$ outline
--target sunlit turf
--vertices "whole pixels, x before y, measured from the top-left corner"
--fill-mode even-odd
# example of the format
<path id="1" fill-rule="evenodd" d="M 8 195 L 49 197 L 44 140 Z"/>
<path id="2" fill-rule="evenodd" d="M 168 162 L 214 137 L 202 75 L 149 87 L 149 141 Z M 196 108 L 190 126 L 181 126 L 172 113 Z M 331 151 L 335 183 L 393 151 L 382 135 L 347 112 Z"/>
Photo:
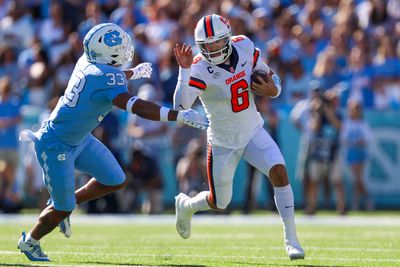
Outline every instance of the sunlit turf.
<path id="1" fill-rule="evenodd" d="M 148 221 L 131 219 L 126 221 L 122 218 L 117 222 L 101 223 L 91 217 L 88 222 L 75 221 L 72 216 L 73 236 L 68 240 L 56 230 L 42 241 L 42 247 L 53 261 L 49 263 L 31 263 L 16 248 L 16 243 L 22 230 L 28 230 L 33 224 L 25 222 L 2 223 L 0 217 L 0 266 L 124 266 L 315 266 L 400 266 L 400 225 L 380 226 L 378 219 L 376 225 L 359 226 L 355 225 L 332 225 L 309 223 L 301 223 L 298 227 L 298 235 L 306 251 L 306 259 L 291 262 L 284 251 L 281 225 L 277 223 L 262 224 L 246 223 L 246 217 L 241 217 L 244 223 L 231 223 L 230 216 L 226 218 L 226 223 L 213 223 L 213 217 L 209 218 L 209 223 L 196 223 L 197 218 L 195 216 L 191 239 L 185 240 L 181 239 L 176 232 L 172 217 L 157 223 L 158 217 L 149 217 Z M 262 221 L 269 216 L 251 216 L 251 221 L 258 220 Z M 365 220 L 376 220 L 377 216 L 366 217 Z"/>

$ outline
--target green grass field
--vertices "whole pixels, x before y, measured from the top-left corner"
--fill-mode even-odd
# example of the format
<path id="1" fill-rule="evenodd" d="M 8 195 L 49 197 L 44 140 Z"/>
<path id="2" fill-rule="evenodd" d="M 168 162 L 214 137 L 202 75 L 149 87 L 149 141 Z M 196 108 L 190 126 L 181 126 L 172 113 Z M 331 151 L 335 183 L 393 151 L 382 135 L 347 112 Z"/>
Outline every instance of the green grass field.
<path id="1" fill-rule="evenodd" d="M 154 217 L 133 216 L 127 217 L 100 217 L 72 216 L 73 236 L 69 239 L 64 238 L 58 231 L 54 231 L 42 241 L 42 247 L 53 261 L 49 263 L 31 263 L 16 248 L 16 243 L 22 229 L 28 230 L 35 220 L 35 216 L 28 216 L 8 218 L 0 217 L 0 266 L 380 266 L 400 266 L 400 216 L 394 216 L 350 216 L 346 217 L 318 216 L 311 218 L 298 216 L 298 234 L 306 252 L 306 259 L 290 262 L 283 249 L 281 227 L 278 216 L 232 216 L 228 217 L 218 216 L 195 216 L 191 239 L 182 240 L 175 231 L 174 218 L 170 216 Z"/>

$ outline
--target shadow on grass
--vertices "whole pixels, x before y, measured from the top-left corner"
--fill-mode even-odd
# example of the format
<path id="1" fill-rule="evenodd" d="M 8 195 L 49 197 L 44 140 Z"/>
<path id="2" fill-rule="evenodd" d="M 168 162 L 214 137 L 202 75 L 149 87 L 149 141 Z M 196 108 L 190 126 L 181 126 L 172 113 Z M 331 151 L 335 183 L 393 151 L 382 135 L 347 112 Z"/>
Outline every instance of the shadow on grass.
<path id="1" fill-rule="evenodd" d="M 330 264 L 324 265 L 307 264 L 305 263 L 299 264 L 291 263 L 293 264 L 289 264 L 275 263 L 277 264 L 269 263 L 251 263 L 251 266 L 282 266 L 301 267 L 343 267 L 343 265 L 328 265 Z M 232 262 L 233 264 L 238 265 L 249 266 L 249 263 L 247 262 Z M 356 266 L 352 266 L 346 265 L 346 267 L 358 267 Z"/>
<path id="2" fill-rule="evenodd" d="M 344 267 L 342 266 L 351 267 L 356 267 L 358 266 L 344 265 L 332 265 L 328 264 L 324 265 L 308 264 L 299 264 L 295 265 L 285 265 L 288 266 L 305 267 Z"/>
<path id="3" fill-rule="evenodd" d="M 0 262 L 0 266 L 6 266 L 21 267 L 32 267 L 45 266 L 47 265 L 43 265 L 38 262 L 39 263 L 29 264 L 20 264 L 16 263 L 12 264 L 8 263 L 4 263 Z"/>

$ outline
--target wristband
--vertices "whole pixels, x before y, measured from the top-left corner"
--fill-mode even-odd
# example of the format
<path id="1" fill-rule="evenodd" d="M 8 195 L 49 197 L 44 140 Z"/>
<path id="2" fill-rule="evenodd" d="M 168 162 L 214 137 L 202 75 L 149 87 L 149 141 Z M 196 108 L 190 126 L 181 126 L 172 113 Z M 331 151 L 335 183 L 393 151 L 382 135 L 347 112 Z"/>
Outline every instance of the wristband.
<path id="1" fill-rule="evenodd" d="M 271 98 L 275 98 L 279 96 L 280 95 L 282 90 L 281 81 L 278 75 L 274 73 L 272 76 L 272 78 L 276 87 L 278 92 L 277 93 L 276 95 L 271 97 Z"/>
<path id="2" fill-rule="evenodd" d="M 161 107 L 160 110 L 160 121 L 168 121 L 168 116 L 170 109 L 165 107 Z"/>
<path id="3" fill-rule="evenodd" d="M 126 108 L 127 112 L 132 113 L 132 107 L 136 101 L 137 99 L 138 101 L 138 97 L 134 96 L 130 98 L 126 104 Z"/>

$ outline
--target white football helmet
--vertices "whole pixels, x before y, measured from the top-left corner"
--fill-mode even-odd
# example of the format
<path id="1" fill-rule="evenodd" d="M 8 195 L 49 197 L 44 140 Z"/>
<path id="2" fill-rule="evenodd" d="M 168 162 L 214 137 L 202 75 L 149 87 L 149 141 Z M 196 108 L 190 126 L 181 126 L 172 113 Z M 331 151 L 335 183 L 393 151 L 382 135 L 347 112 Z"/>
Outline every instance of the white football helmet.
<path id="1" fill-rule="evenodd" d="M 195 42 L 198 47 L 203 58 L 210 63 L 216 65 L 223 63 L 230 55 L 232 51 L 231 36 L 231 30 L 229 22 L 225 17 L 214 14 L 202 17 L 196 25 L 194 36 L 195 34 Z M 206 45 L 223 39 L 226 40 L 223 48 L 217 51 L 213 51 L 211 52 L 207 49 Z"/>
<path id="2" fill-rule="evenodd" d="M 124 65 L 132 60 L 134 52 L 134 48 L 130 36 L 119 26 L 113 23 L 103 23 L 92 28 L 86 35 L 83 42 L 85 54 L 89 62 L 103 64 L 110 64 L 114 66 Z"/>

